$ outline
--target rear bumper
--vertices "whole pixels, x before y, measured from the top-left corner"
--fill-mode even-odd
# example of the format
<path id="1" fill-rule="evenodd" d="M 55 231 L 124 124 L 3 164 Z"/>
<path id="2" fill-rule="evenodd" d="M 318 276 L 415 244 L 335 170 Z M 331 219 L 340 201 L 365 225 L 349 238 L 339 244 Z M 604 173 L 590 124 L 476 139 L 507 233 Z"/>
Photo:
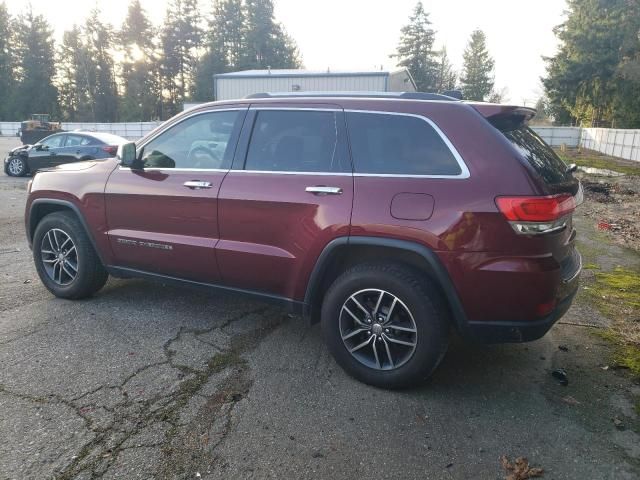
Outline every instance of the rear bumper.
<path id="1" fill-rule="evenodd" d="M 507 343 L 516 343 L 532 341 L 536 340 L 544 336 L 559 319 L 568 311 L 577 292 L 577 284 L 576 287 L 566 298 L 562 300 L 550 314 L 539 320 L 531 321 L 509 322 L 469 322 L 467 325 L 467 330 L 464 334 L 468 339 L 488 344 Z"/>
<path id="2" fill-rule="evenodd" d="M 468 321 L 462 334 L 469 339 L 483 343 L 516 343 L 536 340 L 544 336 L 551 328 L 569 309 L 578 290 L 580 274 L 582 270 L 582 258 L 578 251 L 574 250 L 571 256 L 571 261 L 563 265 L 561 283 L 557 289 L 557 301 L 555 309 L 540 319 L 524 321 Z"/>

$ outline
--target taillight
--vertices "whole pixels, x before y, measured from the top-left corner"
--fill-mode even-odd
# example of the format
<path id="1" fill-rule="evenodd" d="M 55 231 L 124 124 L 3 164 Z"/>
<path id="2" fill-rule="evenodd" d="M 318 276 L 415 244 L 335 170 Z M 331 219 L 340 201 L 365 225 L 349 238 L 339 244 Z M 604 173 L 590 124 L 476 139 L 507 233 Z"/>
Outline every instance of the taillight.
<path id="1" fill-rule="evenodd" d="M 117 152 L 118 147 L 116 146 L 104 146 L 103 145 L 102 150 L 106 152 L 110 155 L 115 156 Z"/>
<path id="2" fill-rule="evenodd" d="M 571 194 L 560 194 L 551 196 L 501 197 L 496 198 L 496 205 L 517 233 L 533 235 L 537 234 L 550 233 L 564 229 L 567 223 L 566 219 L 576 208 L 576 200 Z"/>

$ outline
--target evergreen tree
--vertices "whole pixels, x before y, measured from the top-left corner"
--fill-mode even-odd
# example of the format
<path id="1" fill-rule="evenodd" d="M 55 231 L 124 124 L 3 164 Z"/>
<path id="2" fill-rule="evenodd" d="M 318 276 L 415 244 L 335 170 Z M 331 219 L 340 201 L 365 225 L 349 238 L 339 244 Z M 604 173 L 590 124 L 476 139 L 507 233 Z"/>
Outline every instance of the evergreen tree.
<path id="1" fill-rule="evenodd" d="M 75 24 L 72 29 L 64 32 L 62 42 L 58 49 L 57 58 L 57 67 L 56 81 L 61 115 L 61 119 L 72 122 L 78 121 L 79 111 L 81 105 L 86 105 L 89 103 L 87 93 L 87 89 L 82 87 L 87 86 L 87 78 L 82 75 L 87 70 L 82 68 L 86 63 L 86 53 L 82 42 L 80 29 Z"/>
<path id="2" fill-rule="evenodd" d="M 640 100 L 638 95 L 640 88 L 638 81 L 634 80 L 625 66 L 640 50 L 638 34 L 640 27 L 640 2 L 634 0 L 568 0 L 567 20 L 554 30 L 560 41 L 559 52 L 553 57 L 547 59 L 547 76 L 543 82 L 550 104 L 550 109 L 557 123 L 577 123 L 590 126 L 606 126 L 616 124 L 620 126 L 640 126 Z"/>
<path id="3" fill-rule="evenodd" d="M 19 15 L 15 26 L 16 32 L 15 42 L 16 60 L 16 67 L 15 71 L 18 81 L 14 96 L 14 116 L 18 118 L 27 118 L 33 113 L 48 113 L 55 116 L 58 112 L 57 97 L 57 90 L 53 83 L 55 68 L 53 31 L 48 23 L 42 15 L 35 15 L 29 7 L 26 13 Z"/>
<path id="4" fill-rule="evenodd" d="M 166 105 L 165 116 L 171 116 L 180 111 L 183 103 L 191 97 L 195 89 L 196 66 L 198 59 L 198 51 L 202 43 L 202 34 L 197 0 L 172 0 L 167 10 L 165 22 L 161 34 L 162 55 L 161 68 Z"/>
<path id="5" fill-rule="evenodd" d="M 464 98 L 469 100 L 482 101 L 492 93 L 494 85 L 494 61 L 489 54 L 486 44 L 486 35 L 480 30 L 475 30 L 472 34 L 469 42 L 463 54 L 463 69 L 460 81 L 462 87 Z"/>
<path id="6" fill-rule="evenodd" d="M 0 120 L 16 120 L 12 114 L 11 107 L 12 93 L 14 89 L 14 78 L 12 73 L 14 65 L 11 48 L 13 35 L 11 25 L 11 18 L 9 14 L 5 3 L 3 1 L 0 5 Z"/>
<path id="7" fill-rule="evenodd" d="M 242 61 L 245 50 L 245 40 L 244 13 L 242 0 L 213 0 L 212 16 L 208 24 L 208 30 L 205 36 L 206 40 L 206 50 L 199 64 L 197 71 L 197 78 L 196 99 L 203 101 L 213 99 L 213 75 L 238 69 Z"/>
<path id="8" fill-rule="evenodd" d="M 263 69 L 268 67 L 280 69 L 287 68 L 298 68 L 301 64 L 297 48 L 292 38 L 287 34 L 282 25 L 275 22 L 273 0 L 246 0 L 245 9 L 245 51 L 240 69 Z"/>
<path id="9" fill-rule="evenodd" d="M 102 22 L 100 18 L 100 12 L 97 8 L 92 11 L 87 20 L 84 28 L 85 46 L 89 61 L 93 63 L 88 66 L 90 101 L 93 107 L 93 121 L 113 122 L 117 120 L 118 93 L 115 78 L 115 69 L 114 60 L 111 53 L 114 46 L 114 33 L 111 25 Z"/>
<path id="10" fill-rule="evenodd" d="M 158 80 L 158 65 L 155 60 L 154 29 L 142 8 L 139 0 L 132 0 L 128 8 L 128 13 L 118 37 L 121 49 L 124 56 L 121 66 L 121 75 L 122 95 L 120 99 L 120 120 L 125 121 L 148 121 L 158 117 L 160 113 L 159 106 L 161 99 L 161 89 Z"/>
<path id="11" fill-rule="evenodd" d="M 433 48 L 435 34 L 434 30 L 430 27 L 431 23 L 424 9 L 422 2 L 418 2 L 409 20 L 408 24 L 401 29 L 401 37 L 396 54 L 391 56 L 398 59 L 398 65 L 407 68 L 411 74 L 416 84 L 417 90 L 423 92 L 432 92 L 438 90 L 439 84 L 438 74 L 440 62 L 439 55 Z"/>
<path id="12" fill-rule="evenodd" d="M 440 58 L 437 71 L 436 82 L 436 91 L 440 92 L 448 90 L 454 90 L 456 87 L 457 75 L 453 68 L 453 65 L 450 63 L 446 48 L 444 46 L 440 53 Z"/>

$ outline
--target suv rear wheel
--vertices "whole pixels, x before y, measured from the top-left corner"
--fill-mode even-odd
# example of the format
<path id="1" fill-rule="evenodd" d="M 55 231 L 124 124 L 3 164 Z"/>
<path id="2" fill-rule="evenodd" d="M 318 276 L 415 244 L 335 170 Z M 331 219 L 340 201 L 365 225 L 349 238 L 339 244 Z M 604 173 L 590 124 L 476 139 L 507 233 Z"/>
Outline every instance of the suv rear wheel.
<path id="1" fill-rule="evenodd" d="M 108 279 L 108 274 L 102 265 L 83 227 L 76 217 L 71 212 L 58 212 L 47 215 L 43 218 L 36 228 L 33 239 L 33 255 L 37 271 L 45 287 L 57 297 L 72 299 L 78 299 L 90 296 L 102 288 Z"/>
<path id="2" fill-rule="evenodd" d="M 321 321 L 324 339 L 336 360 L 352 377 L 369 384 L 386 388 L 399 388 L 424 382 L 439 364 L 448 346 L 448 311 L 436 286 L 428 279 L 406 267 L 394 264 L 362 264 L 347 270 L 331 285 L 324 298 Z"/>

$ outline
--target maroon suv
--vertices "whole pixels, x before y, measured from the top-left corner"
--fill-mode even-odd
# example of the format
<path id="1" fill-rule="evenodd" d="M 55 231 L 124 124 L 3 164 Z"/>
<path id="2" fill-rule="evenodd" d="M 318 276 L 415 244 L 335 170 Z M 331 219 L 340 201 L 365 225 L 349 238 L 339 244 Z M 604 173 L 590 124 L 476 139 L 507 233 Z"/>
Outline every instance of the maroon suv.
<path id="1" fill-rule="evenodd" d="M 69 164 L 38 173 L 31 182 L 26 210 L 26 227 L 39 277 L 54 295 L 65 298 L 90 297 L 104 285 L 109 274 L 118 277 L 136 277 L 252 294 L 287 306 L 313 322 L 321 321 L 325 341 L 340 365 L 354 377 L 376 386 L 397 387 L 419 382 L 430 375 L 446 352 L 450 330 L 486 343 L 530 341 L 542 337 L 567 310 L 576 291 L 582 261 L 576 249 L 572 213 L 583 197 L 581 187 L 567 166 L 526 124 L 536 111 L 527 108 L 460 101 L 435 94 L 343 94 L 263 95 L 238 101 L 210 103 L 179 114 L 136 143 L 121 146 L 118 158 Z"/>

